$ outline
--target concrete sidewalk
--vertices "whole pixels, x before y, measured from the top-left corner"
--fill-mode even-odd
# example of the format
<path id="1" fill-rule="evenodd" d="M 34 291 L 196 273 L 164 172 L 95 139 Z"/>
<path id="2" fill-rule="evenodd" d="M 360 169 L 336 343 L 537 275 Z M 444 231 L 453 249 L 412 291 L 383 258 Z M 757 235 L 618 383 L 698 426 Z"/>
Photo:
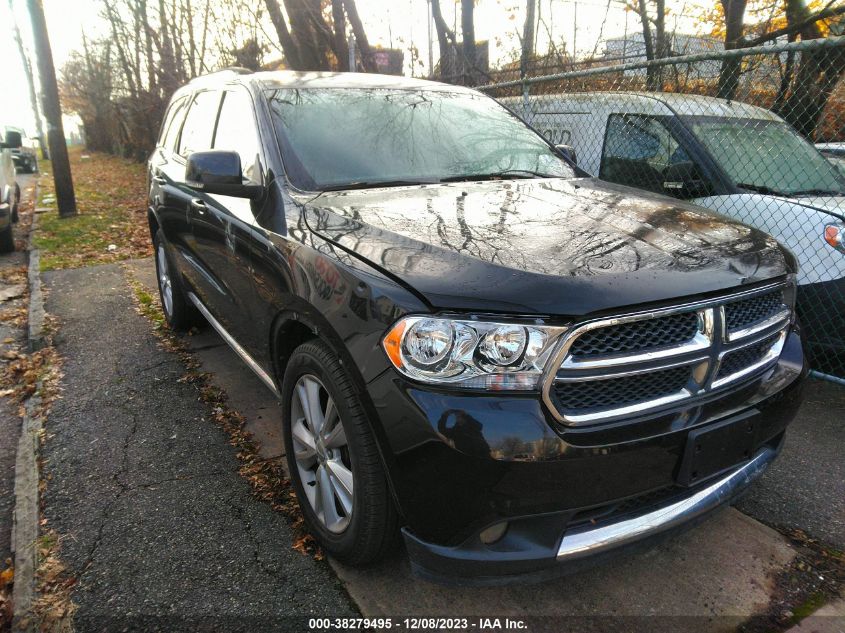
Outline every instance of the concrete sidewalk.
<path id="1" fill-rule="evenodd" d="M 44 274 L 48 311 L 60 320 L 56 346 L 63 360 L 62 398 L 55 403 L 46 424 L 47 439 L 43 450 L 46 524 L 61 536 L 61 558 L 77 581 L 72 596 L 78 608 L 74 621 L 76 631 L 284 631 L 303 628 L 302 615 L 355 615 L 354 607 L 329 566 L 291 549 L 292 533 L 284 517 L 253 497 L 246 481 L 238 475 L 239 464 L 225 434 L 210 419 L 209 407 L 199 400 L 195 386 L 178 382 L 186 369 L 175 355 L 162 349 L 147 320 L 136 312 L 124 274 L 118 264 Z"/>

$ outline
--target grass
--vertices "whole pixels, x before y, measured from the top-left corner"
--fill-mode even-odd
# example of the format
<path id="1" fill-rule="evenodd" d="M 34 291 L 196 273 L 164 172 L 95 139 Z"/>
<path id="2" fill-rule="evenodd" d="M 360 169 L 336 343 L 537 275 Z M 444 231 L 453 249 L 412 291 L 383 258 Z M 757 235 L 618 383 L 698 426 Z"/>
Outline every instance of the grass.
<path id="1" fill-rule="evenodd" d="M 151 249 L 146 220 L 146 183 L 144 165 L 110 155 L 93 152 L 88 153 L 80 147 L 71 147 L 69 152 L 78 212 L 76 216 L 63 219 L 58 217 L 51 162 L 42 160 L 37 207 L 50 209 L 39 215 L 33 244 L 41 251 L 41 270 L 48 270 L 79 267 L 149 256 Z"/>

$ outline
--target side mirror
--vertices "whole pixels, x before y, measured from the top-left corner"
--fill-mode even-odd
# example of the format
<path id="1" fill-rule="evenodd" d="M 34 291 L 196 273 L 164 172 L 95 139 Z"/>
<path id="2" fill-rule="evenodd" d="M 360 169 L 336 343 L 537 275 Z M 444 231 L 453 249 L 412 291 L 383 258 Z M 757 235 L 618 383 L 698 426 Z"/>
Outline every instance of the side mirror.
<path id="1" fill-rule="evenodd" d="M 264 186 L 252 184 L 244 184 L 240 157 L 236 152 L 221 150 L 211 150 L 192 153 L 188 156 L 185 175 L 185 181 L 188 187 L 206 193 L 253 199 L 260 198 L 264 191 Z"/>
<path id="2" fill-rule="evenodd" d="M 4 146 L 13 149 L 17 149 L 22 147 L 22 136 L 20 132 L 10 130 L 6 132 Z"/>
<path id="3" fill-rule="evenodd" d="M 682 199 L 689 199 L 709 195 L 710 187 L 702 177 L 697 166 L 693 162 L 685 161 L 670 165 L 664 170 L 662 186 L 666 194 Z"/>
<path id="4" fill-rule="evenodd" d="M 577 165 L 577 157 L 575 149 L 571 145 L 563 144 L 558 144 L 554 147 L 559 153 L 559 154 L 572 163 Z"/>

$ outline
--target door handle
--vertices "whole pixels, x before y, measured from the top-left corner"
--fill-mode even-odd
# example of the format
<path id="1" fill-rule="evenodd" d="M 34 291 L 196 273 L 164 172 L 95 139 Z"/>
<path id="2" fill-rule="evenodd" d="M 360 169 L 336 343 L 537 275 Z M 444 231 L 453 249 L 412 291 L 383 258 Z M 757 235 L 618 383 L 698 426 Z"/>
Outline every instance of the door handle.
<path id="1" fill-rule="evenodd" d="M 157 184 L 162 185 L 166 184 L 166 180 L 164 177 L 158 176 L 153 176 L 151 180 Z"/>
<path id="2" fill-rule="evenodd" d="M 204 201 L 198 198 L 192 198 L 190 201 L 191 208 L 201 215 L 204 215 L 207 209 L 207 207 Z"/>

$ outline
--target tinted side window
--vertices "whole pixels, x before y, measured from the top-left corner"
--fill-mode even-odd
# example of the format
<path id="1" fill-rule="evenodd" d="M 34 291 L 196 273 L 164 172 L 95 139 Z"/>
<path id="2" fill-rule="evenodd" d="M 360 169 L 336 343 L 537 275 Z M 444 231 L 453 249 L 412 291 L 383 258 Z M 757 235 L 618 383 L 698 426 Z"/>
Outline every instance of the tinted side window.
<path id="1" fill-rule="evenodd" d="M 600 173 L 600 178 L 617 183 L 663 193 L 664 170 L 671 164 L 689 161 L 686 151 L 678 143 L 667 128 L 657 118 L 640 115 L 626 115 L 614 114 L 609 117 Z"/>
<path id="2" fill-rule="evenodd" d="M 238 152 L 240 156 L 244 176 L 250 181 L 256 183 L 261 183 L 260 144 L 259 136 L 256 127 L 252 101 L 249 95 L 243 90 L 226 91 L 220 113 L 213 148 Z"/>
<path id="3" fill-rule="evenodd" d="M 171 105 L 166 119 L 162 128 L 162 137 L 159 141 L 159 145 L 173 151 L 175 142 L 182 124 L 187 106 L 189 101 L 187 97 L 182 97 Z"/>
<path id="4" fill-rule="evenodd" d="M 197 94 L 189 109 L 182 131 L 179 142 L 178 154 L 184 157 L 195 151 L 202 151 L 210 149 L 212 144 L 212 139 L 220 98 L 220 93 L 216 91 L 204 91 Z"/>

